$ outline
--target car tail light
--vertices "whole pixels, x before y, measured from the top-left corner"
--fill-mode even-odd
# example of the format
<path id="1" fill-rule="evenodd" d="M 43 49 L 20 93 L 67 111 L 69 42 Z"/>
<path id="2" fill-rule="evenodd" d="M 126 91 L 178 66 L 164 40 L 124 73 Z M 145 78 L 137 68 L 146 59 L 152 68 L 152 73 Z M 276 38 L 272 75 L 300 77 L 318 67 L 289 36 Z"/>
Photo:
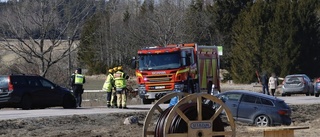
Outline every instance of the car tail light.
<path id="1" fill-rule="evenodd" d="M 288 115 L 288 111 L 286 110 L 279 110 L 278 113 L 280 115 Z"/>
<path id="2" fill-rule="evenodd" d="M 13 91 L 13 86 L 10 79 L 10 75 L 8 78 L 8 89 L 9 91 Z"/>
<path id="3" fill-rule="evenodd" d="M 307 81 L 303 80 L 303 84 L 306 84 L 306 82 Z"/>

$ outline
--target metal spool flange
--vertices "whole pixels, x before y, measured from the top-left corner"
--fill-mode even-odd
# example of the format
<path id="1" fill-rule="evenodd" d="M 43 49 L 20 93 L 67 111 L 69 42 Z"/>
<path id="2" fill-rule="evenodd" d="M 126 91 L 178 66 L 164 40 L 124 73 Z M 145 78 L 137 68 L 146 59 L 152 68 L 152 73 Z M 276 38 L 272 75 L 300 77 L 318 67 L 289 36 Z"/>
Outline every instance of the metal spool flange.
<path id="1" fill-rule="evenodd" d="M 201 137 L 216 136 L 230 136 L 235 137 L 235 123 L 231 113 L 227 106 L 219 99 L 217 97 L 204 93 L 197 93 L 195 94 L 191 94 L 184 97 L 174 106 L 173 107 L 167 115 L 164 124 L 163 135 L 166 137 L 198 137 L 203 136 Z M 219 115 L 223 112 L 225 112 L 230 129 L 226 131 L 225 130 L 221 131 L 215 131 L 213 130 L 214 122 L 216 119 L 220 119 Z M 213 115 L 208 119 L 204 119 L 203 116 L 207 114 L 203 114 L 203 99 L 205 99 L 209 100 L 213 102 L 219 106 L 215 111 Z M 171 133 L 170 129 L 172 129 L 172 125 L 176 124 L 174 120 L 175 120 L 177 116 L 181 118 L 183 121 L 187 123 L 187 132 L 185 133 Z M 196 108 L 197 114 L 196 118 L 194 118 L 194 120 L 189 119 L 184 113 L 185 109 L 185 105 L 191 104 L 192 103 L 196 104 Z M 222 123 L 221 125 L 217 125 L 220 126 L 224 126 Z M 183 110 L 180 108 L 184 108 Z"/>
<path id="2" fill-rule="evenodd" d="M 152 122 L 152 118 L 155 112 L 163 113 L 164 111 L 165 110 L 160 107 L 160 104 L 164 104 L 166 102 L 170 101 L 170 99 L 174 97 L 178 97 L 178 100 L 182 99 L 185 96 L 189 95 L 188 93 L 180 92 L 173 92 L 171 93 L 166 95 L 161 98 L 150 108 L 149 112 L 148 112 L 144 122 L 143 131 L 143 137 L 147 137 L 148 135 L 150 136 L 154 136 L 155 132 L 155 129 L 150 129 L 151 124 L 154 124 L 150 122 Z"/>

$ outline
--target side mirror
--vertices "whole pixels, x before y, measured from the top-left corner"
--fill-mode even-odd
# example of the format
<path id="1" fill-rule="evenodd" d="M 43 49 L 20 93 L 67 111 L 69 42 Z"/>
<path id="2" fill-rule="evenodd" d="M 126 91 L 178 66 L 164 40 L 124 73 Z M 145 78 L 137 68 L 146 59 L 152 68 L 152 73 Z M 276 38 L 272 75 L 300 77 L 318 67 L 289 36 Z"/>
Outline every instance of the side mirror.
<path id="1" fill-rule="evenodd" d="M 220 100 L 225 103 L 226 102 L 226 98 L 223 96 L 222 96 L 218 98 L 220 99 Z"/>
<path id="2" fill-rule="evenodd" d="M 136 57 L 134 57 L 131 59 L 131 63 L 130 66 L 132 69 L 136 69 L 136 61 L 137 63 Z"/>

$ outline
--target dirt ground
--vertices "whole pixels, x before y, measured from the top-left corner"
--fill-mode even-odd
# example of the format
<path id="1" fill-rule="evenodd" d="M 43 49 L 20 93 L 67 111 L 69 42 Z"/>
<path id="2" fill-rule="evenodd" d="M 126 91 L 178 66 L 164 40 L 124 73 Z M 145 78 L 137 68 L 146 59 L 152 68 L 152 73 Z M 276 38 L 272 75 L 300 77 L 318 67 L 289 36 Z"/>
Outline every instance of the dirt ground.
<path id="1" fill-rule="evenodd" d="M 2 120 L 0 122 L 0 137 L 62 137 L 142 137 L 142 125 L 147 113 L 143 112 L 135 113 L 127 113 L 105 114 L 83 115 L 78 115 L 55 117 L 30 118 L 28 119 Z M 310 128 L 308 129 L 295 130 L 295 137 L 317 137 L 320 133 L 320 118 L 318 117 L 318 113 L 320 109 L 320 104 L 312 104 L 310 105 L 290 105 L 293 111 L 292 114 L 293 124 L 290 126 L 307 126 Z M 236 137 L 259 137 L 263 136 L 262 130 L 251 130 L 256 127 L 236 122 Z M 126 125 L 123 123 L 125 119 L 130 116 L 136 116 L 142 124 L 138 124 Z"/>

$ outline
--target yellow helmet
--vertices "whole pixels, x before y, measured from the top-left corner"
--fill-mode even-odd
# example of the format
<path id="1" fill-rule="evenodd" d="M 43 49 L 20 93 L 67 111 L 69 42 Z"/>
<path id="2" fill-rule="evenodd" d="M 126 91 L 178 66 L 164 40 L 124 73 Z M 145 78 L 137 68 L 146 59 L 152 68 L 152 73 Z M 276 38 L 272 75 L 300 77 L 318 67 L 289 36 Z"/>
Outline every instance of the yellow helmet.
<path id="1" fill-rule="evenodd" d="M 119 69 L 116 67 L 114 67 L 113 70 L 115 72 Z"/>
<path id="2" fill-rule="evenodd" d="M 109 69 L 108 72 L 111 73 L 113 72 L 113 69 Z"/>
<path id="3" fill-rule="evenodd" d="M 118 70 L 122 70 L 122 66 L 118 66 L 117 69 Z"/>

